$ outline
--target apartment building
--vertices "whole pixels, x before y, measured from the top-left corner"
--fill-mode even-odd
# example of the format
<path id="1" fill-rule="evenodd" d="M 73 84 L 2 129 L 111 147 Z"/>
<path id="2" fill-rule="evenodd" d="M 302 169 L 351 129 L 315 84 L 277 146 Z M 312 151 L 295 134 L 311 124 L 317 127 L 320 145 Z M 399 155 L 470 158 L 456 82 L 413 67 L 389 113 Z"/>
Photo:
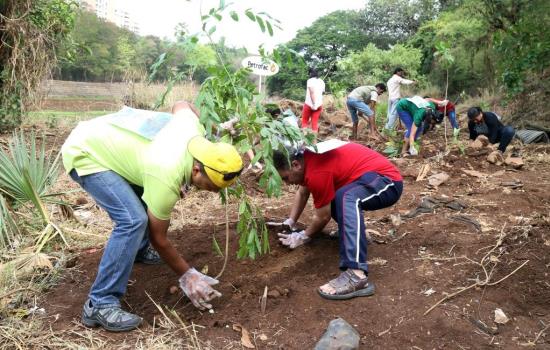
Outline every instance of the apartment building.
<path id="1" fill-rule="evenodd" d="M 122 28 L 127 29 L 137 34 L 140 34 L 140 28 L 138 23 L 132 13 L 130 7 L 131 2 L 126 2 L 118 0 L 79 0 L 80 6 L 92 12 L 96 13 L 97 17 L 113 23 Z"/>

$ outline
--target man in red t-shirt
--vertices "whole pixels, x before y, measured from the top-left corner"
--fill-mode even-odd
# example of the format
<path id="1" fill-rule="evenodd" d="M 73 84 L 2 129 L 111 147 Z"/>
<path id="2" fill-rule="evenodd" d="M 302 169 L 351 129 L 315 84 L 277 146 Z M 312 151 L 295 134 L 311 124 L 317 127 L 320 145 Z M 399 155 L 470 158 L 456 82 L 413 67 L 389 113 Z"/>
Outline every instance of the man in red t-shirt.
<path id="1" fill-rule="evenodd" d="M 320 287 L 318 291 L 321 296 L 328 299 L 347 299 L 359 296 L 368 296 L 374 294 L 374 284 L 368 283 L 367 248 L 363 211 L 382 209 L 395 204 L 401 195 L 403 187 L 402 178 L 397 168 L 382 155 L 364 146 L 353 143 L 346 143 L 336 148 L 319 154 L 309 150 L 289 151 L 290 159 L 282 152 L 274 151 L 274 165 L 285 184 L 300 184 L 289 217 L 284 223 L 292 228 L 301 215 L 311 193 L 314 202 L 315 214 L 312 222 L 305 230 L 279 235 L 282 243 L 292 249 L 310 241 L 312 236 L 323 229 L 332 217 L 338 224 L 340 247 L 340 268 L 343 272 L 335 279 Z M 318 149 L 323 148 L 318 144 Z"/>

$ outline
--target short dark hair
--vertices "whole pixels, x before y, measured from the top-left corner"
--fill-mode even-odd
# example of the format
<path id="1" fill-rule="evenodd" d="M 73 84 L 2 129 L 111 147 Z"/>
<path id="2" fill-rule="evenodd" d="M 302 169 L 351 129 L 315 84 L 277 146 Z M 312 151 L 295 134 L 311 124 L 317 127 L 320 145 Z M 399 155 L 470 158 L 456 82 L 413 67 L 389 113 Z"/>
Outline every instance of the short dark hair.
<path id="1" fill-rule="evenodd" d="M 375 85 L 375 87 L 380 89 L 384 91 L 382 92 L 386 92 L 387 90 L 387 88 L 385 84 L 383 83 L 379 83 Z"/>
<path id="2" fill-rule="evenodd" d="M 393 75 L 394 74 L 396 74 L 400 72 L 405 72 L 404 69 L 400 68 L 402 67 L 399 67 L 395 68 Z"/>
<path id="3" fill-rule="evenodd" d="M 288 155 L 284 152 L 279 150 L 273 150 L 273 164 L 276 170 L 286 170 L 290 169 L 290 163 L 295 160 L 303 160 L 303 150 L 298 150 L 291 148 L 292 149 L 287 149 Z"/>
<path id="4" fill-rule="evenodd" d="M 309 68 L 309 78 L 316 78 L 318 77 L 318 73 L 317 69 L 313 68 Z"/>
<path id="5" fill-rule="evenodd" d="M 472 120 L 473 119 L 476 117 L 481 113 L 482 113 L 482 109 L 479 107 L 470 107 L 467 113 L 468 119 Z"/>

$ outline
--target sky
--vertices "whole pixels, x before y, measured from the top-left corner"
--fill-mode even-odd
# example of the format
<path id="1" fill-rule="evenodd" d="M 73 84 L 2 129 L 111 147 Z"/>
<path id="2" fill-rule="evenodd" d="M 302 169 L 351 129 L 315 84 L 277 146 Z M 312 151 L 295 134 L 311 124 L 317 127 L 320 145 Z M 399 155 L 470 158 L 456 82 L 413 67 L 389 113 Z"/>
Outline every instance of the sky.
<path id="1" fill-rule="evenodd" d="M 250 53 L 257 52 L 258 45 L 263 44 L 268 51 L 276 45 L 291 40 L 299 29 L 309 26 L 315 20 L 333 11 L 364 8 L 366 0 L 227 0 L 226 3 L 233 2 L 229 9 L 236 11 L 239 16 L 239 22 L 234 22 L 229 16 L 228 10 L 221 23 L 216 25 L 217 30 L 214 36 L 215 41 L 221 36 L 225 36 L 227 45 L 237 47 L 246 47 Z M 119 0 L 128 10 L 132 12 L 140 26 L 140 35 L 147 35 L 152 34 L 160 37 L 173 38 L 175 26 L 181 22 L 185 22 L 190 33 L 195 33 L 201 31 L 201 7 L 203 13 L 207 13 L 210 8 L 218 6 L 220 0 L 156 0 L 152 1 L 138 0 Z M 243 14 L 249 7 L 256 13 L 264 11 L 281 22 L 282 30 L 275 29 L 273 37 L 261 32 L 257 24 L 251 21 Z"/>

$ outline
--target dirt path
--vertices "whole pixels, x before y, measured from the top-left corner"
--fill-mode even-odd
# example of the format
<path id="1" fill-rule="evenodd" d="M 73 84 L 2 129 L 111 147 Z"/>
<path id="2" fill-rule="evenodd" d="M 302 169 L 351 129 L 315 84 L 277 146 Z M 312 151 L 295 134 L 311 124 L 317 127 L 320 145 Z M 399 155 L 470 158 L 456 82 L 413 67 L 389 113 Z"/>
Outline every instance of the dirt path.
<path id="1" fill-rule="evenodd" d="M 338 274 L 338 241 L 323 234 L 308 246 L 290 252 L 277 243 L 275 231 L 270 234 L 271 253 L 254 261 L 237 261 L 232 255 L 219 287 L 224 296 L 214 303 L 215 314 L 202 313 L 193 308 L 179 293 L 171 295 L 168 288 L 177 284 L 177 278 L 166 266 L 154 267 L 135 265 L 123 306 L 145 317 L 147 323 L 142 329 L 150 329 L 159 312 L 146 294 L 158 303 L 174 309 L 186 320 L 206 327 L 200 331 L 200 338 L 208 341 L 214 349 L 240 349 L 240 335 L 231 328 L 238 322 L 250 331 L 258 349 L 311 349 L 322 334 L 331 318 L 342 317 L 360 332 L 363 349 L 519 349 L 521 343 L 531 342 L 550 321 L 550 285 L 548 276 L 550 265 L 550 163 L 528 165 L 525 170 L 501 172 L 504 168 L 454 154 L 445 158 L 435 170 L 446 170 L 452 177 L 437 190 L 429 190 L 426 181 L 416 182 L 414 178 L 425 159 L 400 161 L 399 165 L 405 177 L 405 192 L 398 206 L 366 215 L 368 227 L 379 232 L 369 247 L 369 261 L 379 261 L 370 265 L 370 279 L 376 284 L 377 292 L 373 297 L 336 302 L 324 300 L 317 295 L 316 288 Z M 51 325 L 55 329 L 77 328 L 82 305 L 94 277 L 101 251 L 81 254 L 76 267 L 68 272 L 59 286 L 43 299 L 49 315 L 59 315 Z M 219 242 L 224 240 L 223 228 L 210 222 L 169 233 L 171 240 L 187 260 L 200 269 L 207 264 L 212 275 L 222 266 L 222 258 L 213 256 L 211 233 L 215 232 Z M 494 245 L 501 230 L 507 234 L 504 243 L 495 251 L 494 258 L 499 260 L 494 270 L 494 280 L 500 279 L 528 260 L 522 269 L 496 286 L 469 290 L 423 316 L 424 312 L 445 295 L 482 278 L 482 269 L 464 257 L 477 261 Z M 459 212 L 443 207 L 407 220 L 395 230 L 388 214 L 405 213 L 417 206 L 424 195 L 454 197 L 469 207 Z M 270 215 L 285 217 L 292 194 L 287 193 L 283 198 L 267 202 L 273 209 Z M 497 329 L 498 334 L 490 334 L 496 325 L 493 321 L 495 308 L 501 308 L 511 320 Z M 113 349 L 123 339 L 131 339 L 132 333 L 117 335 L 97 331 L 109 339 Z M 481 231 L 468 224 L 451 219 L 457 213 L 480 221 Z M 261 313 L 259 299 L 266 285 L 271 292 L 265 314 Z M 493 177 L 477 178 L 464 174 L 460 169 L 476 169 Z M 550 349 L 550 338 L 542 336 L 539 341 L 538 349 Z M 523 186 L 512 190 L 500 184 L 520 180 Z M 237 238 L 232 227 L 231 251 L 236 252 Z M 486 325 L 485 331 L 479 325 L 479 320 Z M 223 218 L 221 211 L 213 217 Z"/>

